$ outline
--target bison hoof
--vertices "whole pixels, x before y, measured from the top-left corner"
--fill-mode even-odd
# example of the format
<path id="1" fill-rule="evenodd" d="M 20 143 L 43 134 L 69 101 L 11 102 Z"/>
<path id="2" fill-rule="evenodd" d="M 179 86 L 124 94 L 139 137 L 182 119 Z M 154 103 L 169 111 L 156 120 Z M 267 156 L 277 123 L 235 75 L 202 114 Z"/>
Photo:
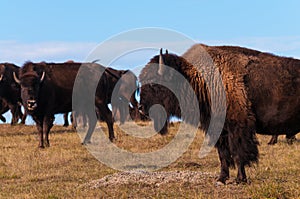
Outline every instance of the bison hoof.
<path id="1" fill-rule="evenodd" d="M 44 149 L 46 147 L 43 145 L 39 145 L 40 150 L 41 149 Z"/>
<path id="2" fill-rule="evenodd" d="M 86 140 L 82 142 L 82 145 L 86 145 L 91 144 L 91 141 L 90 140 Z"/>
<path id="3" fill-rule="evenodd" d="M 114 137 L 109 137 L 109 139 L 112 143 L 113 142 L 117 139 Z"/>
<path id="4" fill-rule="evenodd" d="M 215 182 L 215 186 L 217 187 L 222 186 L 226 185 L 224 184 L 226 183 L 218 180 L 219 181 Z"/>
<path id="5" fill-rule="evenodd" d="M 249 182 L 246 178 L 240 179 L 238 178 L 234 181 L 238 184 L 250 184 L 250 180 Z"/>

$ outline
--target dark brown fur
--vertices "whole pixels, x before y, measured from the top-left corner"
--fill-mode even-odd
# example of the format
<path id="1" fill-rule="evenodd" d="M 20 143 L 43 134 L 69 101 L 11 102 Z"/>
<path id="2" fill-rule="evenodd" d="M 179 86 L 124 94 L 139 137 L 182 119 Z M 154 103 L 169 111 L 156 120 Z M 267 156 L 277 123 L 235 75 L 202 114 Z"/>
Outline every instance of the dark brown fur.
<path id="1" fill-rule="evenodd" d="M 17 73 L 19 69 L 19 67 L 13 64 L 9 63 L 3 63 L 1 64 L 0 65 L 0 74 L 3 78 L 0 82 L 0 97 L 4 100 L 5 100 L 12 114 L 11 126 L 12 125 L 17 124 L 18 120 L 21 119 L 21 123 L 24 124 L 25 122 L 26 117 L 26 113 L 23 114 L 21 110 L 21 106 L 20 104 L 21 100 L 20 91 L 20 86 L 14 82 L 13 77 L 13 72 Z"/>
<path id="2" fill-rule="evenodd" d="M 8 103 L 4 99 L 0 98 L 0 120 L 5 123 L 6 121 L 6 119 L 2 114 L 6 113 L 9 109 Z"/>
<path id="3" fill-rule="evenodd" d="M 212 70 L 206 63 L 207 59 L 202 53 L 208 53 L 222 77 L 223 84 L 226 94 L 226 115 L 224 127 L 220 137 L 215 145 L 218 151 L 221 164 L 221 172 L 218 180 L 224 183 L 229 177 L 229 167 L 237 165 L 238 169 L 237 181 L 247 181 L 244 166 L 249 165 L 258 161 L 258 143 L 256 139 L 255 132 L 260 133 L 273 135 L 282 132 L 288 132 L 288 134 L 294 134 L 300 131 L 300 89 L 300 61 L 295 59 L 278 57 L 270 54 L 239 47 L 212 47 L 200 44 L 194 46 L 190 49 L 181 57 L 175 55 L 165 54 L 163 56 L 164 64 L 176 70 L 180 73 L 189 81 L 197 96 L 199 101 L 201 128 L 206 131 L 211 118 L 211 104 L 210 91 L 203 77 L 208 75 L 208 80 L 215 79 Z M 148 65 L 142 71 L 140 79 L 142 83 L 141 94 L 141 103 L 146 113 L 150 106 L 156 103 L 160 103 L 165 107 L 168 114 L 180 116 L 178 103 L 166 88 L 158 85 L 145 84 L 154 79 L 157 75 L 148 70 Z M 159 56 L 155 56 L 149 63 L 158 63 Z M 172 79 L 172 74 L 163 74 L 161 78 Z M 180 97 L 182 101 L 185 97 L 185 89 L 180 88 L 182 91 Z M 165 124 L 161 132 L 163 133 L 167 131 L 167 125 Z M 214 89 L 219 90 L 220 85 L 216 85 Z M 183 118 L 187 122 L 192 120 Z"/>

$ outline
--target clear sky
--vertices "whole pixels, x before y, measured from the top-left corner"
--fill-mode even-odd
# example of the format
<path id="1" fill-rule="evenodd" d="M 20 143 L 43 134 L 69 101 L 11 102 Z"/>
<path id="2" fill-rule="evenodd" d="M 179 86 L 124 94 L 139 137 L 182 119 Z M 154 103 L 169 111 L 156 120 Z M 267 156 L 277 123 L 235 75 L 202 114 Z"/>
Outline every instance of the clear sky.
<path id="1" fill-rule="evenodd" d="M 236 45 L 248 47 L 281 55 L 300 58 L 300 0 L 271 0 L 253 0 L 249 1 L 233 0 L 177 0 L 170 1 L 154 0 L 149 1 L 135 0 L 121 1 L 107 0 L 103 1 L 99 0 L 72 1 L 56 0 L 47 1 L 43 0 L 8 0 L 0 2 L 0 62 L 10 62 L 22 65 L 26 60 L 37 61 L 61 61 L 70 60 L 83 61 L 91 50 L 108 38 L 121 32 L 136 28 L 151 27 L 157 27 L 171 29 L 182 33 L 201 43 L 213 45 Z M 147 56 L 145 63 L 151 58 Z"/>
<path id="2" fill-rule="evenodd" d="M 40 61 L 61 61 L 67 59 L 83 60 L 86 56 L 97 44 L 118 33 L 136 28 L 151 27 L 158 27 L 171 29 L 182 33 L 202 43 L 217 45 L 225 44 L 245 46 L 286 56 L 300 57 L 300 26 L 299 22 L 300 16 L 300 1 L 296 0 L 278 1 L 256 0 L 248 1 L 212 0 L 162 1 L 158 0 L 144 1 L 139 0 L 117 1 L 112 0 L 106 1 L 95 0 L 75 1 L 54 0 L 50 1 L 18 0 L 1 1 L 0 6 L 0 62 L 9 61 L 21 64 L 27 60 Z"/>

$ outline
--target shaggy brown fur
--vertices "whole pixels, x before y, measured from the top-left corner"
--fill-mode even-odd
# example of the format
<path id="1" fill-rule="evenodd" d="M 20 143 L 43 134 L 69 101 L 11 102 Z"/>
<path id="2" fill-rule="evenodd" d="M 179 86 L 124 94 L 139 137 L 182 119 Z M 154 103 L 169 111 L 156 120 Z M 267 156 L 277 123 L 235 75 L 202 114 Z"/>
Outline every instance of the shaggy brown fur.
<path id="1" fill-rule="evenodd" d="M 201 128 L 206 131 L 211 118 L 211 113 L 216 110 L 211 109 L 211 100 L 217 100 L 210 98 L 210 89 L 204 79 L 205 75 L 208 82 L 215 78 L 213 69 L 207 64 L 209 61 L 205 55 L 209 55 L 221 75 L 223 84 L 226 94 L 226 116 L 223 130 L 220 137 L 215 145 L 218 151 L 221 164 L 221 172 L 218 180 L 224 183 L 229 176 L 229 167 L 236 165 L 238 166 L 237 182 L 243 181 L 247 180 L 244 167 L 258 161 L 258 143 L 254 132 L 275 135 L 279 132 L 287 132 L 287 134 L 294 134 L 300 131 L 300 88 L 300 61 L 295 59 L 279 57 L 266 53 L 239 47 L 229 47 L 225 46 L 217 47 L 212 47 L 200 44 L 194 46 L 190 49 L 181 57 L 171 54 L 164 54 L 163 57 L 164 64 L 176 70 L 180 73 L 189 81 L 197 96 L 199 103 Z M 165 107 L 166 111 L 169 115 L 173 114 L 180 117 L 178 103 L 174 98 L 168 89 L 158 85 L 147 84 L 157 77 L 158 66 L 155 71 L 149 70 L 149 63 L 142 71 L 140 78 L 142 83 L 141 92 L 141 104 L 146 114 L 152 104 L 160 103 Z M 167 71 L 160 77 L 171 82 L 172 77 L 171 73 Z M 179 97 L 181 101 L 186 98 L 185 89 L 178 86 L 182 91 Z M 160 56 L 156 56 L 150 60 L 150 63 L 158 63 Z M 218 92 L 220 89 L 220 84 L 216 84 L 214 88 Z M 167 126 L 165 123 L 162 133 L 167 131 Z M 154 118 L 154 122 L 159 123 L 159 118 Z M 192 120 L 183 118 L 185 121 L 189 122 Z"/>

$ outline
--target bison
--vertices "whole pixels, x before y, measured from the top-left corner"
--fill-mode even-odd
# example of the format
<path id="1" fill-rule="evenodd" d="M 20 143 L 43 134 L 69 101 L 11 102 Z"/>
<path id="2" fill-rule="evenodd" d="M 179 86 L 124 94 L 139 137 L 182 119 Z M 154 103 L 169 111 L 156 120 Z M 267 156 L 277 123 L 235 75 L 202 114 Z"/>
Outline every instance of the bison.
<path id="1" fill-rule="evenodd" d="M 10 110 L 12 114 L 12 118 L 11 125 L 13 125 L 17 123 L 20 118 L 23 125 L 25 122 L 26 116 L 26 112 L 23 114 L 21 110 L 21 105 L 20 86 L 14 81 L 13 77 L 13 73 L 17 73 L 19 69 L 19 67 L 13 64 L 9 63 L 1 63 L 0 66 L 0 96 L 6 103 Z"/>
<path id="2" fill-rule="evenodd" d="M 223 127 L 220 135 L 215 146 L 218 152 L 221 165 L 221 170 L 217 182 L 225 183 L 229 176 L 229 168 L 237 166 L 238 170 L 236 182 L 247 182 L 245 166 L 250 166 L 258 161 L 259 154 L 257 144 L 256 133 L 272 135 L 277 135 L 281 132 L 291 136 L 299 132 L 300 128 L 300 60 L 276 56 L 271 54 L 245 48 L 241 47 L 227 46 L 209 46 L 201 44 L 195 44 L 182 56 L 167 53 L 158 55 L 152 58 L 148 64 L 144 67 L 139 77 L 141 82 L 140 104 L 142 112 L 149 115 L 149 110 L 152 105 L 159 103 L 164 107 L 168 117 L 174 115 L 183 118 L 184 121 L 191 122 L 191 119 L 181 117 L 181 110 L 178 101 L 173 93 L 165 87 L 160 85 L 150 83 L 157 81 L 175 82 L 172 70 L 166 70 L 163 66 L 165 65 L 177 71 L 189 82 L 195 93 L 198 99 L 200 112 L 200 128 L 207 132 L 210 121 L 215 109 L 212 108 L 212 100 L 221 100 L 217 96 L 211 97 L 211 88 L 215 89 L 219 91 L 220 84 L 216 84 L 214 88 L 209 86 L 203 77 L 208 76 L 207 80 L 213 82 L 215 77 L 212 66 L 206 63 L 211 59 L 222 78 L 222 86 L 226 94 L 226 115 Z M 154 126 L 164 125 L 162 128 L 156 128 L 159 133 L 163 134 L 167 132 L 167 122 L 160 121 L 160 116 L 154 113 L 152 116 L 154 121 Z M 178 82 L 177 88 L 179 100 L 189 101 L 184 89 Z M 186 110 L 192 114 L 193 109 Z"/>
<path id="3" fill-rule="evenodd" d="M 39 147 L 43 148 L 46 146 L 50 146 L 49 139 L 49 131 L 53 125 L 54 115 L 60 113 L 64 113 L 72 111 L 72 96 L 74 84 L 77 74 L 81 66 L 89 66 L 86 68 L 96 68 L 99 70 L 106 71 L 106 68 L 96 63 L 85 63 L 85 64 L 73 62 L 59 63 L 46 63 L 44 62 L 38 63 L 26 62 L 19 71 L 19 75 L 17 78 L 17 73 L 14 73 L 14 78 L 17 83 L 21 85 L 21 97 L 26 111 L 31 115 L 35 122 L 40 136 L 39 143 Z M 93 101 L 90 105 L 95 109 L 95 107 L 99 110 L 100 114 L 104 117 L 109 129 L 109 135 L 110 141 L 114 139 L 112 112 L 108 109 L 107 105 L 110 100 L 110 96 L 108 94 L 113 92 L 109 90 L 114 88 L 111 80 L 116 78 L 115 76 L 111 77 L 103 72 L 103 76 L 95 81 L 99 82 L 95 100 L 95 93 L 92 93 L 92 97 Z M 88 117 L 89 127 L 87 134 L 84 140 L 84 143 L 89 142 L 92 133 L 96 124 L 97 120 L 94 120 L 93 117 Z M 90 82 L 93 73 L 89 73 L 90 76 L 85 76 L 85 82 Z M 87 98 L 86 93 L 79 93 L 81 98 Z M 89 90 L 89 87 L 82 89 L 82 91 Z M 76 111 L 84 111 L 83 109 L 81 110 L 73 110 Z"/>
<path id="4" fill-rule="evenodd" d="M 111 103 L 113 113 L 120 112 L 120 117 L 118 118 L 122 124 L 124 123 L 127 115 L 129 115 L 129 104 L 131 103 L 137 107 L 137 103 L 134 97 L 134 93 L 137 88 L 137 78 L 134 73 L 129 70 L 116 70 L 112 68 L 108 67 L 106 68 L 100 65 L 96 64 L 97 67 L 91 67 L 91 65 L 88 65 L 82 69 L 77 77 L 76 85 L 74 85 L 75 91 L 73 94 L 73 102 L 78 110 L 76 111 L 88 116 L 88 120 L 95 119 L 88 110 L 93 109 L 90 107 L 91 103 L 94 99 L 87 97 L 83 98 L 79 96 L 92 96 L 96 89 L 96 111 L 98 119 L 99 120 L 103 119 L 108 124 L 109 134 L 109 138 L 112 142 L 115 139 L 113 131 L 113 124 L 114 120 L 112 112 L 109 109 L 107 105 Z M 84 144 L 89 143 L 93 132 L 94 131 L 88 130 L 83 142 Z M 115 92 L 116 96 L 113 97 L 113 91 Z M 92 89 L 96 84 L 96 88 Z M 99 79 L 99 76 L 101 76 L 100 82 Z M 88 79 L 85 77 L 89 77 Z"/>

